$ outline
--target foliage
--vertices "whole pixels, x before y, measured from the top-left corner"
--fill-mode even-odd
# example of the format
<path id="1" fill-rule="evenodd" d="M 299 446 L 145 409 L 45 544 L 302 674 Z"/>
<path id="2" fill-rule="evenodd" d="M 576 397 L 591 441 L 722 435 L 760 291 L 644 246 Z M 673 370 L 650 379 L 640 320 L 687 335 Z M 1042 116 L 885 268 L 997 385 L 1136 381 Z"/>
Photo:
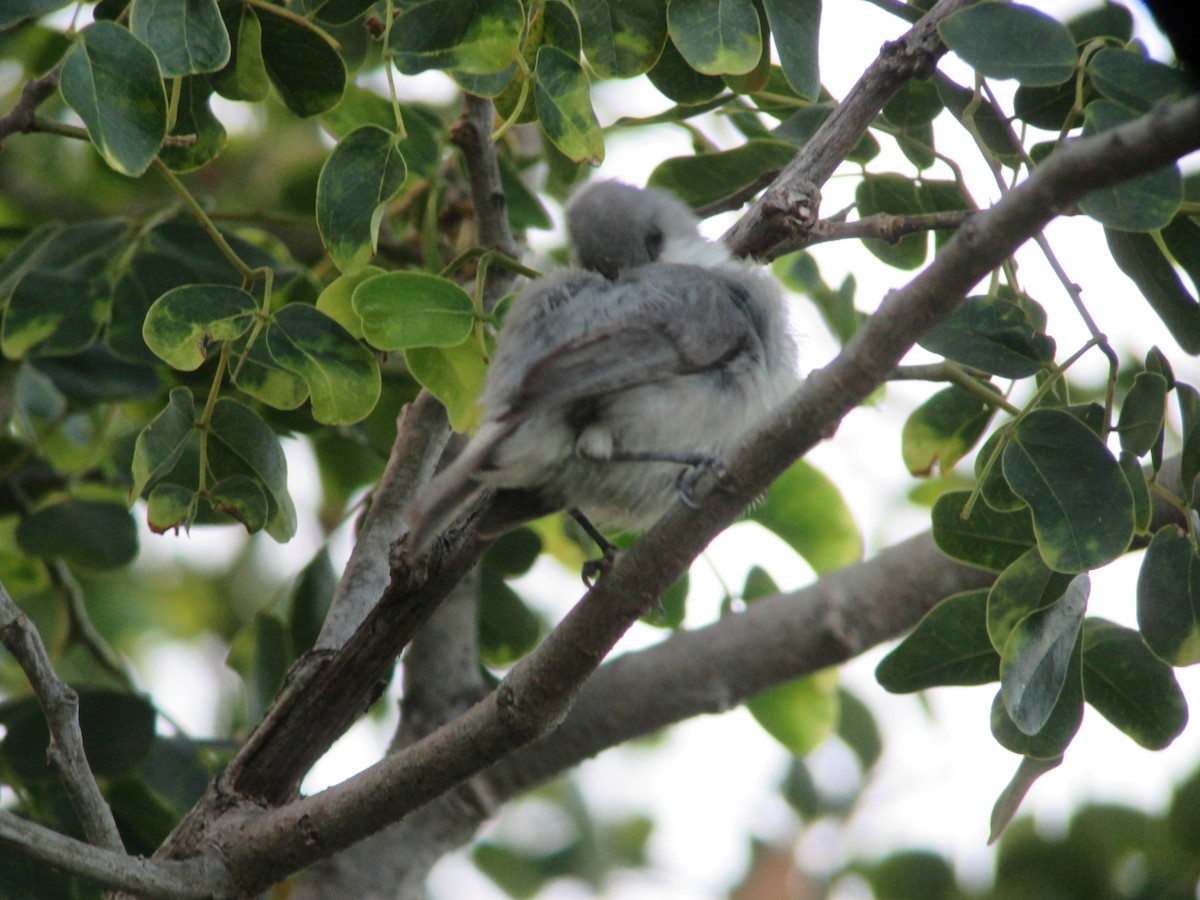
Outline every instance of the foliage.
<path id="1" fill-rule="evenodd" d="M 24 0 L 0 12 L 0 51 L 28 80 L 56 71 L 59 88 L 24 135 L 7 135 L 0 161 L 0 579 L 51 641 L 63 676 L 83 690 L 84 741 L 131 852 L 151 854 L 225 760 L 226 747 L 155 734 L 153 701 L 140 695 L 87 616 L 125 652 L 144 631 L 219 635 L 246 687 L 247 707 L 221 724 L 234 737 L 267 709 L 290 664 L 312 646 L 337 579 L 323 547 L 294 585 L 278 585 L 257 569 L 254 543 L 222 574 L 139 562 L 137 515 L 157 534 L 221 525 L 287 542 L 299 528 L 284 449 L 292 439 L 309 443 L 321 473 L 321 521 L 328 531 L 355 512 L 355 494 L 381 476 L 398 407 L 423 388 L 441 400 L 455 429 L 470 430 L 502 304 L 494 307 L 489 277 L 522 268 L 497 247 L 479 247 L 448 107 L 403 101 L 397 82 L 436 69 L 463 92 L 492 99 L 498 115 L 493 139 L 512 229 L 547 229 L 546 197 L 562 200 L 614 134 L 650 123 L 628 118 L 602 129 L 590 97 L 594 82 L 643 76 L 674 105 L 653 119 L 689 131 L 696 153 L 659 162 L 649 181 L 710 212 L 751 195 L 802 149 L 836 107 L 818 72 L 818 0 L 423 0 L 131 0 L 100 0 L 86 28 L 61 27 L 63 0 Z M 1087 196 L 1080 210 L 1103 224 L 1110 253 L 1178 344 L 1121 362 L 1078 301 L 1093 334 L 1082 347 L 1060 347 L 1038 302 L 1010 263 L 921 339 L 946 386 L 913 410 L 901 437 L 903 462 L 917 478 L 946 473 L 974 452 L 974 483 L 938 497 L 931 512 L 933 536 L 946 555 L 996 572 L 994 587 L 945 598 L 878 667 L 879 681 L 892 692 L 998 681 L 991 728 L 997 741 L 1023 757 L 1018 797 L 1000 798 L 998 834 L 1033 780 L 1063 757 L 1088 703 L 1143 747 L 1164 748 L 1185 728 L 1188 710 L 1171 668 L 1200 662 L 1200 520 L 1192 506 L 1200 467 L 1200 393 L 1172 370 L 1200 349 L 1200 180 L 1171 166 Z M 905 83 L 847 155 L 859 220 L 913 227 L 861 237 L 863 249 L 902 273 L 924 267 L 952 230 L 978 210 L 962 171 L 938 150 L 933 124 L 960 123 L 1005 186 L 1079 136 L 1107 131 L 1193 89 L 1179 70 L 1150 59 L 1132 38 L 1128 10 L 1110 2 L 1065 24 L 1023 4 L 981 2 L 943 20 L 938 34 L 978 80 L 962 86 L 941 72 Z M 544 551 L 575 565 L 582 543 L 557 522 L 509 535 L 481 566 L 480 659 L 493 669 L 509 666 L 537 646 L 548 626 L 511 584 Z M 749 514 L 823 575 L 859 560 L 863 547 L 854 518 L 833 482 L 801 460 Z M 877 754 L 859 702 L 825 672 L 782 684 L 748 702 L 762 727 L 799 756 L 837 732 L 869 770 Z M 46 733 L 14 665 L 4 659 L 0 775 L 17 790 L 19 813 L 74 835 L 81 828 L 41 759 Z M 830 287 L 817 269 L 818 249 L 801 249 L 775 263 L 782 280 L 813 300 L 838 342 L 849 343 L 867 316 L 852 280 Z M 1144 547 L 1134 630 L 1087 613 L 1089 586 L 1115 558 Z M 577 854 L 516 879 L 503 848 L 482 844 L 474 859 L 517 897 L 550 875 L 596 865 Z M 1070 381 L 1070 367 L 1088 351 L 1109 359 L 1108 381 L 1098 394 Z M 682 580 L 664 600 L 664 625 L 681 625 L 688 584 Z M 604 838 L 637 862 L 648 825 Z M 704 131 L 715 112 L 740 133 L 735 146 L 718 146 Z M 882 147 L 896 147 L 912 167 L 903 172 L 871 168 Z M 1152 530 L 1152 497 L 1179 510 L 1178 522 Z M 757 572 L 726 609 L 768 592 Z M 990 82 L 1018 82 L 1007 110 Z M 29 865 L 5 849 L 2 866 Z M 1177 453 L 1180 485 L 1165 476 Z"/>

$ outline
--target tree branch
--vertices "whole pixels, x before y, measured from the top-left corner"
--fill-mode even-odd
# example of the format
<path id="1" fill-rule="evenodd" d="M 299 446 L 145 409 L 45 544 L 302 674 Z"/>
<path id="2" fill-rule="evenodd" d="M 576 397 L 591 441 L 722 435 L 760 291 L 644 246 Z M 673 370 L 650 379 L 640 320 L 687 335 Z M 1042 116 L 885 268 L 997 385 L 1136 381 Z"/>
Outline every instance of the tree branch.
<path id="1" fill-rule="evenodd" d="M 31 131 L 33 129 L 36 109 L 51 96 L 58 88 L 60 68 L 56 68 L 39 78 L 30 80 L 23 85 L 20 97 L 12 109 L 0 119 L 0 150 L 5 140 L 11 134 Z"/>
<path id="2" fill-rule="evenodd" d="M 823 185 L 861 137 L 888 99 L 909 79 L 927 77 L 933 72 L 936 61 L 947 51 L 937 34 L 937 24 L 946 16 L 978 0 L 941 0 L 905 35 L 896 41 L 885 44 L 879 56 L 784 170 L 723 238 L 736 255 L 770 260 L 785 241 L 790 245 L 802 242 L 815 221 L 796 216 L 796 209 L 809 201 L 812 185 Z"/>
<path id="3" fill-rule="evenodd" d="M 157 898 L 201 898 L 221 894 L 226 890 L 227 878 L 224 869 L 212 860 L 169 861 L 149 860 L 128 856 L 123 852 L 96 847 L 0 810 L 0 843 L 16 849 L 31 858 L 67 873 L 83 876 L 104 887 L 131 891 Z"/>
<path id="4" fill-rule="evenodd" d="M 78 717 L 79 694 L 58 678 L 37 629 L 19 609 L 0 582 L 0 641 L 19 663 L 32 687 L 51 734 L 46 756 L 54 767 L 89 840 L 97 846 L 124 853 L 124 847 L 111 811 L 100 790 L 86 759 Z"/>

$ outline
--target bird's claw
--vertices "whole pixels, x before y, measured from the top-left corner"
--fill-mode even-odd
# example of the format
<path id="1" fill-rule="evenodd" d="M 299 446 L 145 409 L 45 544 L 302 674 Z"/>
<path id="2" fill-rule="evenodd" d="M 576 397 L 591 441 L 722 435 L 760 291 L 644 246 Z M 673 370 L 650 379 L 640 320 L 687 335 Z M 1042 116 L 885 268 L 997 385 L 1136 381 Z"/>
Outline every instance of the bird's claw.
<path id="1" fill-rule="evenodd" d="M 679 498 L 682 503 L 691 509 L 697 510 L 701 507 L 695 495 L 695 487 L 705 472 L 711 470 L 716 478 L 720 480 L 726 476 L 726 469 L 722 460 L 716 457 L 706 457 L 696 462 L 691 466 L 681 472 L 677 481 L 677 489 Z"/>

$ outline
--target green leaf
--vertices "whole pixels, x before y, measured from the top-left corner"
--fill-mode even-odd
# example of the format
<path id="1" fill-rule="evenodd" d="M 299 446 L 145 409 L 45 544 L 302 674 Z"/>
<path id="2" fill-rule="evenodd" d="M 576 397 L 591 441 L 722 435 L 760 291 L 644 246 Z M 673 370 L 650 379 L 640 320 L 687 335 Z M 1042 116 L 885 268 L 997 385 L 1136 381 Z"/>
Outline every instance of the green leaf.
<path id="1" fill-rule="evenodd" d="M 1106 0 L 1103 4 L 1089 9 L 1070 19 L 1066 23 L 1077 45 L 1082 45 L 1098 37 L 1114 38 L 1117 43 L 1128 43 L 1133 37 L 1133 18 L 1129 9 L 1120 3 Z"/>
<path id="2" fill-rule="evenodd" d="M 816 305 L 826 325 L 842 344 L 849 340 L 865 320 L 866 315 L 854 307 L 856 284 L 853 274 L 847 274 L 836 290 L 827 284 L 822 277 L 813 256 L 807 251 L 800 251 L 777 259 L 773 267 L 775 275 L 789 288 L 805 295 Z"/>
<path id="3" fill-rule="evenodd" d="M 839 706 L 838 673 L 836 669 L 826 669 L 804 677 L 785 682 L 758 694 L 746 701 L 746 707 L 761 727 L 794 755 L 803 756 L 812 751 L 834 732 L 838 720 Z"/>
<path id="4" fill-rule="evenodd" d="M 977 685 L 999 680 L 1000 657 L 989 640 L 986 625 L 987 590 L 976 590 L 956 594 L 944 599 L 930 610 L 907 637 L 881 661 L 876 670 L 876 679 L 887 690 L 894 693 L 909 693 L 943 685 Z"/>
<path id="5" fill-rule="evenodd" d="M 1200 557 L 1190 539 L 1173 526 L 1167 526 L 1155 534 L 1144 554 L 1137 584 L 1137 622 L 1143 638 L 1150 649 L 1163 661 L 1174 666 L 1185 666 L 1200 662 Z"/>
<path id="6" fill-rule="evenodd" d="M 936 393 L 913 412 L 905 422 L 901 438 L 901 449 L 904 463 L 912 475 L 929 476 L 936 466 L 942 473 L 948 472 L 977 442 L 985 430 L 996 408 L 979 397 L 956 386 L 952 386 Z"/>
<path id="7" fill-rule="evenodd" d="M 151 48 L 158 59 L 160 70 L 165 77 L 173 77 L 217 71 L 229 61 L 231 53 L 230 39 L 218 8 L 217 0 L 134 0 L 130 10 L 129 27 L 133 34 Z"/>
<path id="8" fill-rule="evenodd" d="M 1169 253 L 1188 276 L 1194 286 L 1200 286 L 1200 220 L 1182 215 L 1177 217 L 1161 231 L 1162 241 Z M 1173 379 L 1168 377 L 1168 381 L 1173 383 Z"/>
<path id="9" fill-rule="evenodd" d="M 146 757 L 153 745 L 156 714 L 154 707 L 143 696 L 97 688 L 78 688 L 78 719 L 89 768 L 97 777 L 110 778 L 129 771 Z M 55 770 L 48 762 L 46 755 L 50 737 L 44 716 L 35 699 L 28 697 L 5 703 L 0 709 L 0 719 L 7 732 L 1 745 L 5 762 L 22 781 L 52 780 L 58 776 Z"/>
<path id="10" fill-rule="evenodd" d="M 111 22 L 99 21 L 83 30 L 63 61 L 60 89 L 65 100 L 84 122 L 92 142 L 110 167 L 124 175 L 139 176 L 148 168 L 158 151 L 167 130 L 167 106 L 165 92 L 154 52 L 126 29 Z"/>
<path id="11" fill-rule="evenodd" d="M 1197 477 L 1200 473 L 1200 392 L 1190 385 L 1178 382 L 1175 388 L 1182 421 L 1181 434 L 1182 440 L 1181 455 L 1181 475 L 1185 499 L 1193 499 Z"/>
<path id="12" fill-rule="evenodd" d="M 1114 456 L 1087 426 L 1061 409 L 1037 409 L 1019 421 L 1002 456 L 1003 473 L 1013 491 L 1030 506 L 1039 548 L 1047 565 L 1060 572 L 1078 572 L 1102 565 L 1120 556 L 1128 547 L 1133 535 L 1133 499 L 1127 482 Z"/>
<path id="13" fill-rule="evenodd" d="M 1051 131 L 1061 131 L 1065 126 L 1077 124 L 1075 107 L 1076 97 L 1076 86 L 1073 80 L 1059 85 L 1042 87 L 1020 86 L 1013 97 L 1013 111 L 1020 120 L 1036 127 Z"/>
<path id="14" fill-rule="evenodd" d="M 253 7 L 247 4 L 228 4 L 222 11 L 228 33 L 233 36 L 230 59 L 224 68 L 212 76 L 212 83 L 216 91 L 225 98 L 237 101 L 259 102 L 267 98 L 271 83 L 263 57 L 261 25 Z"/>
<path id="15" fill-rule="evenodd" d="M 986 503 L 976 503 L 969 517 L 963 519 L 962 514 L 971 491 L 954 491 L 942 495 L 935 503 L 931 515 L 933 536 L 938 547 L 946 554 L 961 561 L 995 571 L 1002 571 L 1036 543 L 1028 511 L 1024 509 L 1008 512 L 999 512 L 990 508 Z"/>
<path id="16" fill-rule="evenodd" d="M 865 175 L 856 189 L 856 199 L 859 216 L 863 218 L 880 213 L 891 215 L 916 215 L 925 211 L 920 201 L 914 181 L 909 177 L 892 173 Z M 863 245 L 874 255 L 886 264 L 903 269 L 914 269 L 923 264 L 926 258 L 928 249 L 928 238 L 925 233 L 908 235 L 893 243 L 875 238 L 863 240 Z"/>
<path id="17" fill-rule="evenodd" d="M 160 534 L 173 530 L 177 532 L 181 528 L 188 528 L 196 516 L 196 492 L 179 484 L 167 483 L 158 483 L 150 492 L 147 498 L 147 525 L 154 532 Z"/>
<path id="18" fill-rule="evenodd" d="M 235 475 L 224 479 L 208 488 L 206 492 L 208 502 L 215 512 L 230 516 L 242 524 L 248 533 L 253 534 L 264 529 L 267 525 L 270 509 L 268 498 L 262 487 L 251 476 Z M 286 540 L 290 534 L 278 539 Z"/>
<path id="19" fill-rule="evenodd" d="M 674 102 L 685 105 L 700 104 L 715 97 L 725 89 L 725 82 L 718 76 L 706 75 L 693 69 L 680 53 L 673 41 L 668 38 L 656 63 L 646 74 L 651 83 L 663 94 Z"/>
<path id="20" fill-rule="evenodd" d="M 343 273 L 352 274 L 364 266 L 376 250 L 379 226 L 388 203 L 399 191 L 406 177 L 405 162 L 394 135 L 373 125 L 365 125 L 352 132 L 337 145 L 323 166 L 317 184 L 316 219 L 319 232 L 334 262 Z"/>
<path id="21" fill-rule="evenodd" d="M 1030 735 L 1020 730 L 1008 715 L 1000 691 L 994 698 L 991 713 L 991 730 L 998 743 L 1006 749 L 1036 759 L 1050 760 L 1061 756 L 1075 735 L 1082 721 L 1084 706 L 1082 679 L 1082 638 L 1078 636 L 1071 654 L 1061 691 L 1046 723 L 1036 735 Z"/>
<path id="22" fill-rule="evenodd" d="M 123 567 L 137 556 L 138 542 L 135 525 L 127 507 L 122 502 L 108 502 L 79 498 L 66 498 L 38 508 L 20 520 L 16 532 L 17 542 L 23 551 L 44 558 L 61 558 L 70 564 L 97 570 L 107 570 Z"/>
<path id="23" fill-rule="evenodd" d="M 444 278 L 423 273 L 393 271 L 367 281 L 355 289 L 352 300 L 354 310 L 361 320 L 364 336 L 371 345 L 386 351 L 428 346 L 449 347 L 459 344 L 467 339 L 477 319 L 473 299 L 455 283 Z"/>
<path id="24" fill-rule="evenodd" d="M 1049 720 L 1070 673 L 1070 663 L 1082 626 L 1090 585 L 1087 574 L 1081 574 L 1072 579 L 1063 595 L 1046 607 L 1023 618 L 1011 632 L 1002 652 L 1000 668 L 1001 693 L 1008 716 L 1025 735 L 1037 735 Z"/>
<path id="25" fill-rule="evenodd" d="M 246 490 L 233 478 L 249 479 L 264 492 L 267 504 L 266 531 L 279 542 L 285 542 L 295 534 L 297 522 L 295 508 L 287 488 L 287 463 L 278 439 L 268 425 L 255 413 L 235 400 L 223 396 L 215 405 L 209 427 L 208 458 L 209 467 L 216 481 L 215 489 L 225 483 L 224 498 L 243 504 Z"/>
<path id="26" fill-rule="evenodd" d="M 1136 285 L 1153 310 L 1164 323 L 1179 346 L 1190 355 L 1200 354 L 1200 305 L 1186 287 L 1169 260 L 1151 235 L 1105 228 L 1107 244 L 1115 262 Z"/>
<path id="27" fill-rule="evenodd" d="M 762 51 L 762 37 L 757 13 L 751 0 L 672 0 L 667 9 L 668 33 L 685 60 L 697 71 L 708 75 L 742 74 L 755 69 Z"/>
<path id="28" fill-rule="evenodd" d="M 979 134 L 985 146 L 1005 165 L 1014 166 L 1023 158 L 1023 148 L 1016 141 L 1007 117 L 1001 114 L 992 102 L 969 89 L 956 84 L 939 71 L 933 77 L 941 98 L 947 109 L 958 121 Z M 970 125 L 966 125 L 969 117 Z"/>
<path id="29" fill-rule="evenodd" d="M 1022 85 L 1043 86 L 1063 83 L 1074 75 L 1077 58 L 1075 41 L 1068 28 L 1060 22 L 1032 7 L 1020 4 L 989 2 L 959 10 L 938 23 L 938 32 L 947 46 L 983 76 L 1000 79 L 1016 78 Z"/>
<path id="30" fill-rule="evenodd" d="M 1026 756 L 1021 759 L 1016 772 L 995 803 L 990 819 L 989 845 L 995 843 L 1015 815 L 1026 794 L 1038 778 L 1062 764 L 1063 757 L 1059 756 L 1049 759 L 1039 759 Z"/>
<path id="31" fill-rule="evenodd" d="M 393 22 L 390 33 L 390 45 L 395 63 L 400 72 L 411 75 L 430 69 L 454 69 L 466 74 L 485 75 L 504 71 L 515 61 L 520 51 L 520 40 L 525 17 L 520 0 L 430 0 L 424 3 L 403 6 L 400 16 Z"/>
<path id="32" fill-rule="evenodd" d="M 179 287 L 166 292 L 149 308 L 143 328 L 143 337 L 148 347 L 163 361 L 180 371 L 192 371 L 200 367 L 207 357 L 210 344 L 234 339 L 245 333 L 252 327 L 258 304 L 250 294 L 240 289 L 223 285 L 192 284 Z"/>
<path id="33" fill-rule="evenodd" d="M 543 46 L 538 50 L 534 70 L 534 96 L 539 119 L 546 135 L 563 154 L 573 161 L 599 165 L 604 157 L 603 136 L 591 104 L 589 81 L 578 61 L 557 48 Z"/>
<path id="34" fill-rule="evenodd" d="M 1187 703 L 1170 666 L 1154 656 L 1136 631 L 1096 617 L 1089 617 L 1084 622 L 1083 681 L 1086 700 L 1114 725 L 1147 749 L 1158 750 L 1166 747 L 1181 733 L 1188 720 Z"/>
<path id="35" fill-rule="evenodd" d="M 764 175 L 780 169 L 788 163 L 795 154 L 795 146 L 782 141 L 754 139 L 731 150 L 669 158 L 660 163 L 652 172 L 648 180 L 648 185 L 664 189 L 673 193 L 695 208 L 727 198 L 749 185 L 757 183 Z"/>
<path id="36" fill-rule="evenodd" d="M 139 433 L 136 440 L 132 466 L 133 480 L 129 495 L 130 501 L 141 495 L 146 488 L 153 485 L 173 468 L 186 449 L 189 442 L 199 437 L 195 429 L 195 407 L 192 395 L 188 389 L 180 387 L 171 390 L 167 406 Z"/>
<path id="37" fill-rule="evenodd" d="M 481 581 L 478 616 L 480 657 L 484 664 L 498 669 L 511 666 L 535 647 L 543 634 L 543 627 L 540 619 L 503 580 L 495 571 L 484 571 Z"/>
<path id="38" fill-rule="evenodd" d="M 1134 500 L 1135 520 L 1135 534 L 1144 535 L 1148 533 L 1151 523 L 1153 509 L 1146 475 L 1136 457 L 1126 452 L 1122 452 L 1118 460 L 1128 483 Z"/>
<path id="39" fill-rule="evenodd" d="M 266 331 L 266 343 L 272 357 L 280 367 L 303 380 L 311 393 L 313 418 L 324 424 L 352 424 L 365 418 L 375 406 L 381 390 L 380 371 L 374 355 L 357 341 L 339 324 L 313 307 L 294 302 L 277 311 Z"/>
<path id="40" fill-rule="evenodd" d="M 1025 378 L 1042 370 L 1054 359 L 1055 341 L 1043 333 L 1026 306 L 1008 299 L 996 296 L 970 297 L 953 310 L 947 318 L 934 325 L 919 341 L 921 347 L 964 365 L 1006 378 Z"/>
<path id="41" fill-rule="evenodd" d="M 1162 228 L 1169 224 L 1181 207 L 1183 198 L 1182 178 L 1178 165 L 1173 164 L 1087 194 L 1078 204 L 1083 211 L 1109 228 L 1125 231 L 1150 231 Z M 1083 135 L 1091 135 L 1108 130 L 1135 119 L 1136 115 L 1108 100 L 1095 100 L 1086 107 Z"/>
<path id="42" fill-rule="evenodd" d="M 819 46 L 821 11 L 821 0 L 763 0 L 782 70 L 790 86 L 804 98 L 815 101 L 820 93 Z"/>
<path id="43" fill-rule="evenodd" d="M 748 517 L 778 535 L 808 562 L 815 572 L 822 574 L 835 570 L 860 559 L 863 552 L 862 538 L 852 513 L 837 487 L 825 476 L 808 462 L 799 460 L 774 482 L 765 500 L 751 510 Z"/>
<path id="44" fill-rule="evenodd" d="M 1122 404 L 1117 426 L 1122 450 L 1137 456 L 1145 454 L 1157 443 L 1164 424 L 1166 396 L 1168 389 L 1167 381 L 1162 375 L 1148 371 L 1138 373 Z"/>
<path id="45" fill-rule="evenodd" d="M 284 680 L 289 667 L 295 661 L 296 653 L 289 640 L 290 634 L 280 615 L 270 610 L 264 610 L 257 613 L 232 639 L 225 663 L 242 677 L 247 717 L 257 721 L 271 704 Z"/>
<path id="46" fill-rule="evenodd" d="M 987 613 L 987 629 L 992 645 L 998 653 L 1002 652 L 1012 633 L 1023 619 L 1052 605 L 1063 596 L 1071 582 L 1072 576 L 1051 570 L 1042 560 L 1035 546 L 1028 550 L 1001 573 L 989 591 Z"/>
<path id="47" fill-rule="evenodd" d="M 632 78 L 649 70 L 658 59 L 667 38 L 667 0 L 576 0 L 574 5 L 581 29 L 583 48 L 590 66 L 600 78 Z"/>
<path id="48" fill-rule="evenodd" d="M 323 31 L 282 9 L 265 4 L 255 5 L 261 32 L 261 47 L 262 61 L 268 77 L 289 110 L 301 117 L 316 115 L 335 107 L 343 96 L 347 78 L 345 66 L 334 42 Z"/>
<path id="49" fill-rule="evenodd" d="M 308 386 L 302 378 L 285 368 L 271 356 L 265 340 L 260 337 L 247 349 L 248 336 L 235 342 L 233 353 L 232 376 L 233 383 L 243 392 L 265 404 L 279 410 L 292 410 L 301 406 L 309 396 Z"/>
<path id="50" fill-rule="evenodd" d="M 405 358 L 411 374 L 445 406 L 452 427 L 458 432 L 467 432 L 473 429 L 479 420 L 478 398 L 483 389 L 487 370 L 477 348 L 468 341 L 453 347 L 414 347 L 405 351 Z"/>
<path id="51" fill-rule="evenodd" d="M 28 356 L 67 355 L 81 352 L 95 341 L 110 307 L 112 290 L 104 273 L 87 274 L 69 272 L 47 272 L 36 270 L 27 273 L 16 284 L 4 313 L 0 344 L 5 356 L 13 359 Z"/>
<path id="52" fill-rule="evenodd" d="M 1195 91 L 1194 83 L 1185 72 L 1152 60 L 1133 50 L 1105 48 L 1090 56 L 1086 70 L 1093 84 L 1107 98 L 1138 112 L 1147 112 L 1157 103 L 1166 99 L 1180 99 Z"/>
<path id="53" fill-rule="evenodd" d="M 884 118 L 887 122 L 900 129 L 909 129 L 928 125 L 944 110 L 944 104 L 938 92 L 937 85 L 931 80 L 910 79 L 892 96 L 884 106 L 882 112 Z"/>
<path id="54" fill-rule="evenodd" d="M 358 286 L 370 279 L 384 274 L 385 270 L 374 265 L 368 265 L 352 275 L 341 275 L 323 289 L 315 304 L 316 308 L 333 319 L 357 339 L 363 338 L 363 322 L 353 307 L 352 296 Z"/>
<path id="55" fill-rule="evenodd" d="M 208 76 L 190 76 L 183 79 L 175 123 L 170 133 L 174 136 L 194 136 L 194 143 L 182 146 L 166 146 L 160 152 L 160 159 L 172 170 L 182 172 L 199 168 L 216 157 L 224 147 L 227 135 L 224 127 L 211 111 L 210 102 L 213 90 Z"/>

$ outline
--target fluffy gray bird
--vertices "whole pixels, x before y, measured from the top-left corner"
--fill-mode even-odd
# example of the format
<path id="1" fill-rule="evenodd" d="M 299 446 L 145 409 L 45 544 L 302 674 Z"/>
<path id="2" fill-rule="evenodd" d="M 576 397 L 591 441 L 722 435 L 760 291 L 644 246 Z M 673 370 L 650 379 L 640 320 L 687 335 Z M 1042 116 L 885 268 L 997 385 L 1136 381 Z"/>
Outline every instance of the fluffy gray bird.
<path id="1" fill-rule="evenodd" d="M 534 281 L 516 298 L 501 331 L 481 401 L 482 425 L 455 461 L 437 476 L 409 510 L 411 545 L 419 550 L 482 489 L 497 490 L 479 526 L 490 537 L 549 512 L 568 509 L 601 526 L 643 530 L 660 517 L 678 496 L 682 477 L 692 467 L 716 461 L 797 384 L 796 351 L 780 292 L 771 280 L 730 256 L 726 248 L 700 237 L 697 218 L 685 204 L 666 192 L 601 181 L 579 191 L 567 206 L 567 226 L 577 266 Z"/>

